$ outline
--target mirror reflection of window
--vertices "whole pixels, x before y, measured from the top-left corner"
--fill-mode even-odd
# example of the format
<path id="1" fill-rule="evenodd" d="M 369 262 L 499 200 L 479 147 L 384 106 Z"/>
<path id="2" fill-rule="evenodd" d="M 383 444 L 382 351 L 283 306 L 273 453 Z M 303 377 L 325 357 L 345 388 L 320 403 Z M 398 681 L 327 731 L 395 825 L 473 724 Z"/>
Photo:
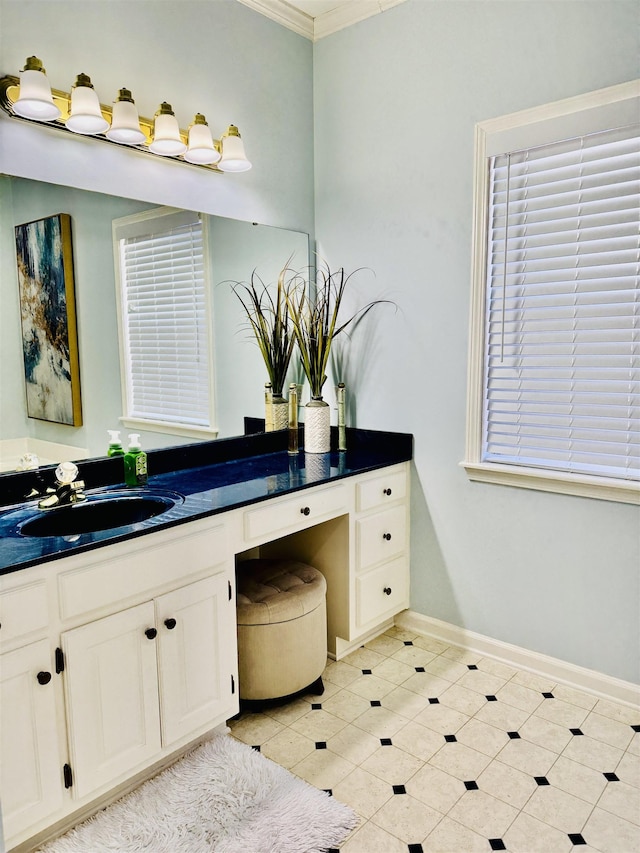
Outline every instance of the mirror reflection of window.
<path id="1" fill-rule="evenodd" d="M 198 213 L 161 208 L 115 220 L 113 224 L 121 370 L 123 382 L 123 420 L 125 425 L 191 436 L 214 431 L 214 414 L 212 347 L 210 338 L 211 314 L 206 258 L 206 232 Z"/>

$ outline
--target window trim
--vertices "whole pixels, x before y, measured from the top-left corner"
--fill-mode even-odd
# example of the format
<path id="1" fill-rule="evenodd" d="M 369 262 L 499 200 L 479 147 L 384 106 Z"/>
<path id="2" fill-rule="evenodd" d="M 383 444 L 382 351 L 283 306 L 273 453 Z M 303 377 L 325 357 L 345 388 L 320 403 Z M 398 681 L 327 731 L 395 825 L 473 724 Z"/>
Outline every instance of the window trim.
<path id="1" fill-rule="evenodd" d="M 467 374 L 467 413 L 465 459 L 459 464 L 465 469 L 470 480 L 635 504 L 640 504 L 640 484 L 624 480 L 482 461 L 482 426 L 484 391 L 484 335 L 485 327 L 488 211 L 488 159 L 498 135 L 505 151 L 505 139 L 515 140 L 522 129 L 531 134 L 545 133 L 545 126 L 558 125 L 557 135 L 567 120 L 574 122 L 583 118 L 575 115 L 583 112 L 590 123 L 595 115 L 608 116 L 617 112 L 637 118 L 640 101 L 640 79 L 478 123 L 475 127 L 474 150 L 473 207 L 468 369 Z"/>
<path id="2" fill-rule="evenodd" d="M 209 267 L 205 260 L 209 257 L 208 242 L 208 216 L 177 208 L 167 206 L 146 210 L 139 213 L 113 220 L 112 226 L 118 335 L 122 412 L 119 421 L 124 427 L 202 440 L 209 440 L 217 437 L 219 430 L 216 424 L 215 368 L 214 355 L 213 324 L 213 303 L 210 282 Z M 128 348 L 124 327 L 122 293 L 121 262 L 119 240 L 123 238 L 123 233 L 130 230 L 134 233 L 146 221 L 180 214 L 198 217 L 202 224 L 203 255 L 205 259 L 203 272 L 208 351 L 209 418 L 210 422 L 209 427 L 135 417 L 129 413 L 129 390 L 126 367 Z"/>

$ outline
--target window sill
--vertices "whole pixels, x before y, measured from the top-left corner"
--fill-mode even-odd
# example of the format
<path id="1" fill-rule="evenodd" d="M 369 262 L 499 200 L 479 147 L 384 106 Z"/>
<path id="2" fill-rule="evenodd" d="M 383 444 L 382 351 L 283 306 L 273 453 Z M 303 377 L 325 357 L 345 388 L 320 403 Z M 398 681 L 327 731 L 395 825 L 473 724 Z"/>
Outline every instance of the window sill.
<path id="1" fill-rule="evenodd" d="M 161 432 L 166 434 L 203 440 L 211 440 L 217 438 L 218 432 L 217 428 L 209 428 L 190 426 L 184 426 L 174 423 L 132 418 L 126 416 L 119 418 L 120 422 L 124 427 L 131 428 L 143 431 L 156 432 Z"/>
<path id="2" fill-rule="evenodd" d="M 507 465 L 470 462 L 466 461 L 459 464 L 465 469 L 470 480 L 475 481 L 591 498 L 640 505 L 640 484 L 629 481 L 558 472 Z"/>

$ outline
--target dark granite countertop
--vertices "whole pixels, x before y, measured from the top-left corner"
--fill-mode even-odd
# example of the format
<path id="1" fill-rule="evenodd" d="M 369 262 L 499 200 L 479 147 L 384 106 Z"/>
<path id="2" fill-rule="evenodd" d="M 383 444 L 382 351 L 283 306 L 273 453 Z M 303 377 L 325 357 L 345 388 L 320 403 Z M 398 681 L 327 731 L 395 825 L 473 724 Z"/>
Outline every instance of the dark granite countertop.
<path id="1" fill-rule="evenodd" d="M 25 502 L 24 498 L 34 486 L 42 493 L 44 486 L 53 485 L 55 465 L 37 471 L 0 475 L 0 575 L 129 539 L 283 495 L 412 459 L 412 436 L 408 434 L 351 429 L 347 431 L 347 451 L 327 454 L 287 454 L 287 432 L 257 434 L 148 452 L 149 480 L 147 486 L 134 490 L 137 494 L 178 493 L 178 501 L 171 509 L 145 521 L 100 531 L 64 537 L 58 536 L 36 537 L 23 535 L 19 529 L 25 521 L 44 512 L 37 507 L 37 498 Z M 88 500 L 115 491 L 122 493 L 124 489 L 121 457 L 79 462 L 80 476 L 85 482 Z"/>

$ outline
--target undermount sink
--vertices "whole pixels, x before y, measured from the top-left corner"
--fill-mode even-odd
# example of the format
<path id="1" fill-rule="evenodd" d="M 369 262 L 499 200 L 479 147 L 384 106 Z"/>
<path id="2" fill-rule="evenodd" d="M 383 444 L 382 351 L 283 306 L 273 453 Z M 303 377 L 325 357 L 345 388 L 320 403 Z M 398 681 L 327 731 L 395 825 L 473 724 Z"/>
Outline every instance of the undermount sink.
<path id="1" fill-rule="evenodd" d="M 183 499 L 179 496 L 138 494 L 140 493 L 90 497 L 85 501 L 41 512 L 21 524 L 19 530 L 21 535 L 35 537 L 70 536 L 96 532 L 133 524 L 155 517 L 169 510 Z"/>

